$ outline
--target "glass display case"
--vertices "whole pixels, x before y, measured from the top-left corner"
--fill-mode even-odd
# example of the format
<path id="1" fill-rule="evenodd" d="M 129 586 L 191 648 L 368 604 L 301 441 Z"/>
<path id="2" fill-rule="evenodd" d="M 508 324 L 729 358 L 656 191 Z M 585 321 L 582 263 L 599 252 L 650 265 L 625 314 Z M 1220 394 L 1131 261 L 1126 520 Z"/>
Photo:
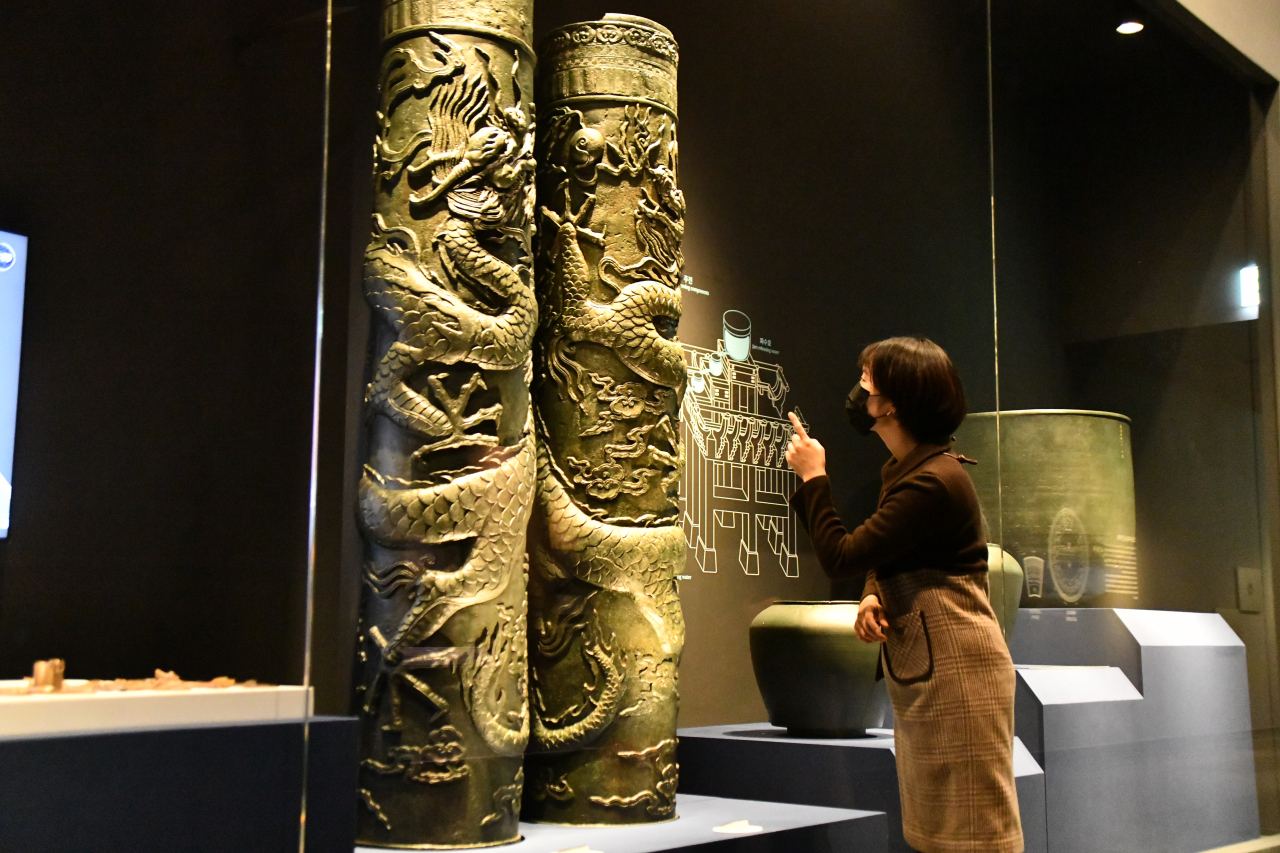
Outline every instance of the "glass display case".
<path id="1" fill-rule="evenodd" d="M 1277 510 L 1275 373 L 1266 169 L 1265 124 L 1275 82 L 1177 4 L 1025 4 L 991 3 L 993 190 L 1000 389 L 999 410 L 968 419 L 956 446 L 985 449 L 996 465 L 974 476 L 993 535 L 1027 573 L 1014 662 L 1065 667 L 1024 673 L 1018 713 L 1043 723 L 1042 738 L 1030 745 L 1049 778 L 1068 779 L 1073 769 L 1094 768 L 1088 792 L 1062 783 L 1048 799 L 1049 826 L 1091 813 L 1090 843 L 1117 849 L 1207 849 L 1279 830 L 1274 746 L 1276 638 L 1270 550 Z M 1050 728 L 1049 697 L 1089 665 L 1119 668 L 1138 693 L 1128 704 L 1099 681 L 1075 687 L 1074 703 L 1097 702 L 1095 714 L 1074 736 Z M 1142 735 L 1101 748 L 1093 737 L 1120 718 Z M 1127 773 L 1119 763 L 1144 762 L 1150 773 Z M 1220 806 L 1212 812 L 1194 805 L 1216 796 Z M 1149 755 L 1137 741 L 1161 742 Z"/>
<path id="2" fill-rule="evenodd" d="M 616 14 L 573 0 L 375 0 L 169 8 L 148 0 L 108 15 L 57 8 L 20 13 L 0 37 L 0 465 L 0 842 L 51 851 L 120 831 L 134 850 L 161 850 L 177 835 L 250 850 L 512 845 L 512 850 L 598 847 L 625 830 L 657 851 L 768 832 L 800 848 L 820 837 L 905 851 L 893 724 L 877 652 L 851 632 L 862 577 L 830 582 L 790 500 L 801 482 L 785 460 L 794 417 L 825 447 L 834 503 L 850 528 L 878 510 L 887 448 L 851 430 L 845 406 L 865 345 L 897 334 L 927 337 L 947 350 L 962 377 L 969 415 L 954 434 L 981 504 L 989 599 L 1016 669 L 1014 777 L 1026 850 L 1207 850 L 1280 832 L 1280 664 L 1272 544 L 1280 534 L 1280 423 L 1272 262 L 1280 139 L 1274 60 L 1207 4 L 973 0 L 713 5 L 642 0 Z"/>
<path id="3" fill-rule="evenodd" d="M 313 768 L 332 757 L 333 721 L 314 718 L 309 653 L 315 381 L 325 168 L 328 31 L 324 6 L 217 3 L 194 8 L 147 2 L 111 9 L 34 8 L 14 13 L 0 38 L 0 150 L 0 483 L 0 840 L 5 849 L 172 849 L 186 838 L 193 849 L 300 849 L 305 792 L 311 797 L 313 834 L 321 837 L 348 814 L 323 799 L 333 783 L 305 775 L 308 736 Z M 340 769 L 338 788 L 355 773 Z"/>

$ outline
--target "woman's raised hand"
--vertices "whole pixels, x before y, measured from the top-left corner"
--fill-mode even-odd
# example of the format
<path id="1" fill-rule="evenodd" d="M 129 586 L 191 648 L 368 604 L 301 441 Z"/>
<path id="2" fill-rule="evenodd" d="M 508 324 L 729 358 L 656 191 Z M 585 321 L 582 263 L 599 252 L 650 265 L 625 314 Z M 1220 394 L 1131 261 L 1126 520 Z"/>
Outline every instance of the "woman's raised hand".
<path id="1" fill-rule="evenodd" d="M 887 639 L 885 633 L 888 627 L 888 623 L 884 609 L 876 595 L 867 595 L 860 601 L 857 617 L 855 623 L 855 633 L 864 643 L 883 642 Z"/>
<path id="2" fill-rule="evenodd" d="M 788 416 L 795 431 L 786 449 L 786 461 L 805 482 L 814 477 L 825 475 L 825 449 L 818 441 L 809 437 L 797 415 L 792 411 Z"/>

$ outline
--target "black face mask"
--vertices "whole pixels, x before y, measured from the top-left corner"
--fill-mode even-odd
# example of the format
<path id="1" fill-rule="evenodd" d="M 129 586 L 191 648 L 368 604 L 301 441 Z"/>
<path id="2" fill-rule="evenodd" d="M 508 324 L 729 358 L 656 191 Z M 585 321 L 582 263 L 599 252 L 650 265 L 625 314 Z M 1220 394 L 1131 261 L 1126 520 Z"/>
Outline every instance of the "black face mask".
<path id="1" fill-rule="evenodd" d="M 846 412 L 851 426 L 861 434 L 865 436 L 871 433 L 877 419 L 870 414 L 867 407 L 870 396 L 869 392 L 859 384 L 850 391 L 846 401 Z"/>

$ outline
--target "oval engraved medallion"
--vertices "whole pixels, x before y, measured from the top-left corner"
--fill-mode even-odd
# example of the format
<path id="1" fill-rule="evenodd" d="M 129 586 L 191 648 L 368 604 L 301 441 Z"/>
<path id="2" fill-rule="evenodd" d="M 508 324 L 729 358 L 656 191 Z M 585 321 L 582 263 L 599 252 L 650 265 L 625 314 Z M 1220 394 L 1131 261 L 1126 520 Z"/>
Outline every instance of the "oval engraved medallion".
<path id="1" fill-rule="evenodd" d="M 1086 591 L 1090 569 L 1089 556 L 1089 539 L 1082 520 L 1073 509 L 1065 507 L 1057 513 L 1052 523 L 1048 543 L 1048 560 L 1050 573 L 1059 595 L 1063 601 L 1069 604 L 1079 601 Z"/>

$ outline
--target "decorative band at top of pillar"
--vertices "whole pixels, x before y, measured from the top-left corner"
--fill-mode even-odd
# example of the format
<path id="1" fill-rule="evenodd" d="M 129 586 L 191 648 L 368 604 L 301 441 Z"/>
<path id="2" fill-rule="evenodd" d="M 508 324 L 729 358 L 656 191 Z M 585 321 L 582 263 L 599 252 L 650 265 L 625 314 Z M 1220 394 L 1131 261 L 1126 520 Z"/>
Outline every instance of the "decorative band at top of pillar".
<path id="1" fill-rule="evenodd" d="M 533 0 L 383 0 L 381 23 L 381 37 L 385 41 L 425 30 L 468 33 L 505 40 L 517 44 L 531 59 L 535 55 L 532 48 L 533 26 Z"/>
<path id="2" fill-rule="evenodd" d="M 677 109 L 676 80 L 679 47 L 668 29 L 653 21 L 632 15 L 608 14 L 601 20 L 570 24 L 553 31 L 540 45 L 540 76 L 543 86 L 539 99 L 540 106 L 550 107 L 558 102 L 593 98 L 642 101 L 662 107 L 675 114 Z"/>

